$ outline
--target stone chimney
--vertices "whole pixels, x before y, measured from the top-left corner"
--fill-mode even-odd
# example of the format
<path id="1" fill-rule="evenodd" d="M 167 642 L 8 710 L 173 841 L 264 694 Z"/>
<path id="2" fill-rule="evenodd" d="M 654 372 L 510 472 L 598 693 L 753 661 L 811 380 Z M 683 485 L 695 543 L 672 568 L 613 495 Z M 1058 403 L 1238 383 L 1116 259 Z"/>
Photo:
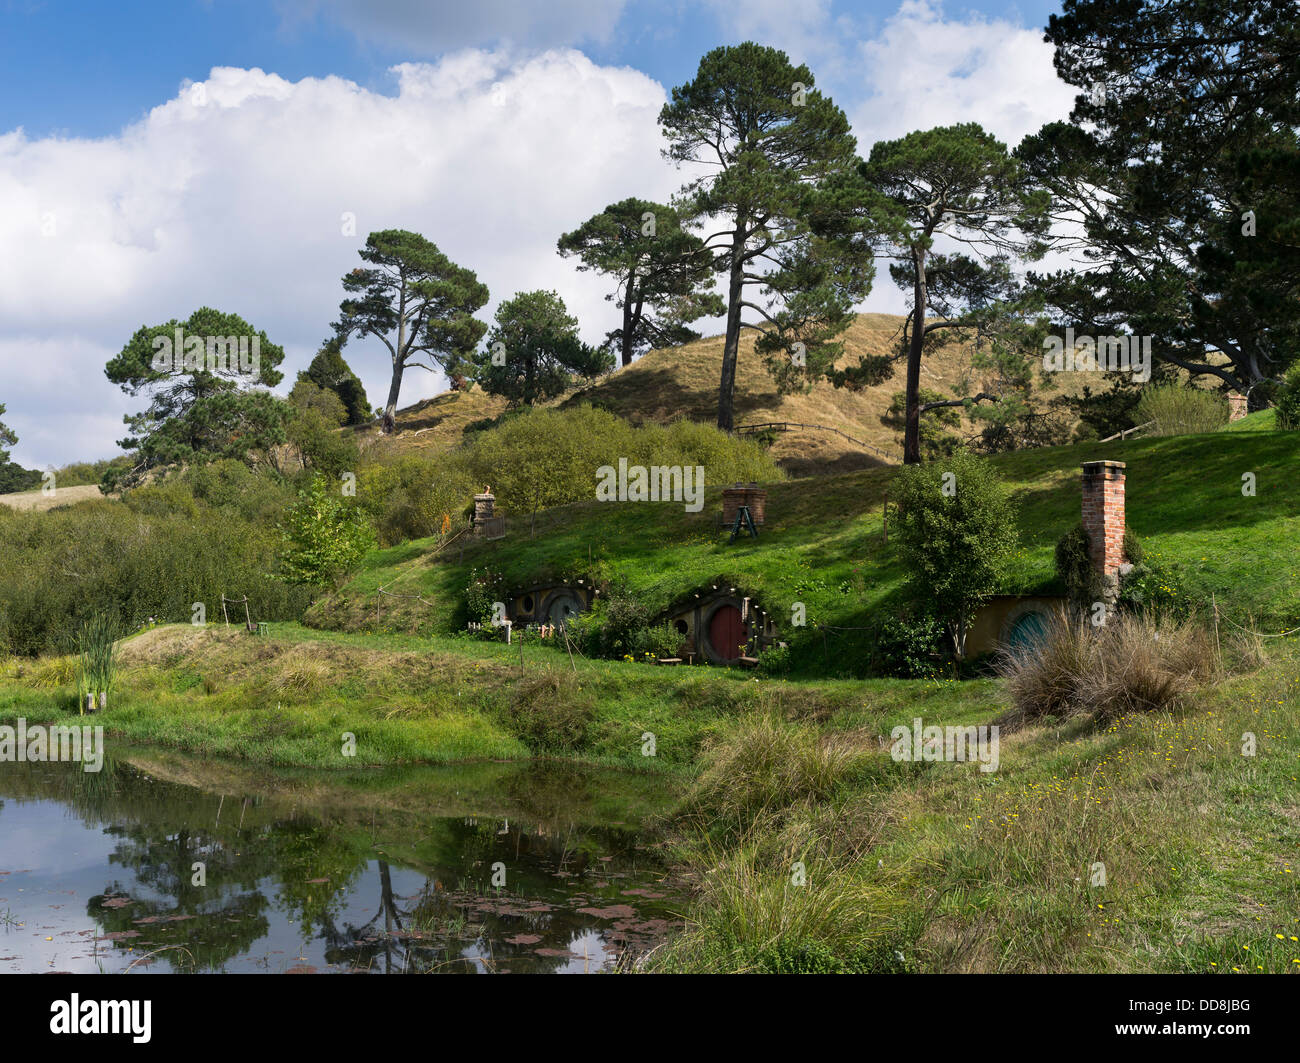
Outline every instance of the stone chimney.
<path id="1" fill-rule="evenodd" d="M 1095 571 L 1106 581 L 1107 585 L 1117 591 L 1119 570 L 1124 563 L 1123 541 L 1125 532 L 1125 463 L 1116 461 L 1092 461 L 1083 464 L 1082 495 L 1082 524 L 1089 540 L 1089 553 Z"/>
<path id="2" fill-rule="evenodd" d="M 731 487 L 723 489 L 723 524 L 728 527 L 734 525 L 739 507 L 748 506 L 751 518 L 756 526 L 761 526 L 765 519 L 766 490 L 759 487 L 756 481 L 746 485 L 738 483 Z"/>
<path id="3" fill-rule="evenodd" d="M 474 516 L 474 529 L 477 534 L 483 533 L 485 523 L 491 521 L 494 515 L 494 496 L 491 492 L 489 487 L 485 487 L 484 492 L 474 496 L 475 509 Z"/>
<path id="4" fill-rule="evenodd" d="M 1229 392 L 1227 396 L 1229 415 L 1229 423 L 1234 422 L 1243 418 L 1247 415 L 1248 409 L 1248 401 L 1247 396 L 1234 392 Z"/>

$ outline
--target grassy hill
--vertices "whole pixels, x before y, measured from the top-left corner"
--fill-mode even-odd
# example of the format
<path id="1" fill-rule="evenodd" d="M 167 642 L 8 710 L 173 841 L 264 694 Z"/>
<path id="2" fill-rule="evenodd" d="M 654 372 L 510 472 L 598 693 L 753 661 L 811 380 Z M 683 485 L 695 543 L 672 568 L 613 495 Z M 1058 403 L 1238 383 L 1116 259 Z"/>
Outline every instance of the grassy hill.
<path id="1" fill-rule="evenodd" d="M 490 568 L 509 589 L 556 579 L 588 578 L 623 586 L 658 611 L 704 586 L 728 579 L 777 616 L 789 617 L 792 602 L 806 603 L 809 625 L 865 626 L 883 613 L 897 613 L 904 600 L 904 575 L 893 548 L 883 541 L 882 512 L 894 466 L 856 472 L 771 484 L 767 524 L 759 539 L 729 542 L 714 526 L 720 496 L 709 493 L 703 513 L 687 514 L 680 504 L 576 504 L 539 513 L 535 538 L 519 523 L 500 542 L 469 542 L 438 555 L 435 540 L 415 540 L 371 555 L 348 585 L 310 610 L 307 621 L 314 626 L 359 631 L 373 628 L 377 590 L 420 595 L 424 601 L 386 599 L 383 624 L 392 630 L 447 631 L 458 622 L 471 570 Z M 1300 574 L 1293 546 L 1300 533 L 1300 484 L 1293 471 L 1300 460 L 1300 433 L 1239 432 L 1140 439 L 1023 451 L 989 458 L 1020 504 L 1020 548 L 1004 592 L 1025 593 L 1054 589 L 1054 543 L 1080 520 L 1080 464 L 1105 458 L 1127 462 L 1127 518 L 1152 560 L 1169 569 L 1182 585 L 1174 589 L 1197 601 L 1213 601 L 1236 622 L 1258 621 L 1264 630 L 1280 631 L 1300 623 Z M 842 631 L 825 655 L 842 670 L 854 671 L 861 635 Z M 1255 473 L 1256 495 L 1242 496 L 1243 473 Z"/>
<path id="2" fill-rule="evenodd" d="M 777 436 L 772 455 L 793 475 L 861 470 L 901 461 L 901 441 L 896 430 L 880 422 L 893 394 L 904 387 L 902 363 L 891 380 L 856 393 L 821 383 L 808 392 L 781 396 L 754 349 L 752 333 L 742 334 L 736 377 L 736 424 L 740 425 L 778 421 L 831 427 L 875 449 L 865 449 L 834 433 L 814 430 L 791 431 Z M 634 423 L 663 423 L 683 417 L 708 423 L 716 421 L 718 387 L 724 337 L 707 337 L 679 348 L 651 351 L 627 367 L 557 401 L 560 406 L 586 402 L 608 409 Z M 387 452 L 437 453 L 459 443 L 467 424 L 502 413 L 505 402 L 473 388 L 459 392 L 448 392 L 398 412 L 396 435 L 384 440 L 373 426 L 359 430 L 363 444 Z M 845 355 L 840 365 L 855 363 L 862 356 L 892 353 L 904 319 L 897 315 L 861 314 L 844 335 Z M 922 366 L 922 386 L 951 396 L 969 369 L 969 346 L 953 341 L 935 351 Z M 1071 393 L 1082 386 L 1084 374 L 1066 374 L 1060 389 Z"/>

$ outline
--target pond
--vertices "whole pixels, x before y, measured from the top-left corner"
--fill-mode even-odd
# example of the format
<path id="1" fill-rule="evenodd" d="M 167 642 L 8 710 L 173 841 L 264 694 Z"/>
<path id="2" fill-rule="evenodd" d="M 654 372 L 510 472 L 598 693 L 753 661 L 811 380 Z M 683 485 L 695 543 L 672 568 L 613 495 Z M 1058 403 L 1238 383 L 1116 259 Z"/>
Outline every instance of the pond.
<path id="1" fill-rule="evenodd" d="M 684 890 L 667 872 L 660 843 L 648 825 L 672 803 L 670 788 L 658 777 L 550 763 L 461 765 L 339 774 L 247 768 L 152 751 L 120 753 L 95 774 L 68 763 L 0 763 L 0 973 L 26 972 L 511 973 L 541 972 L 594 973 L 628 967 L 680 928 Z"/>

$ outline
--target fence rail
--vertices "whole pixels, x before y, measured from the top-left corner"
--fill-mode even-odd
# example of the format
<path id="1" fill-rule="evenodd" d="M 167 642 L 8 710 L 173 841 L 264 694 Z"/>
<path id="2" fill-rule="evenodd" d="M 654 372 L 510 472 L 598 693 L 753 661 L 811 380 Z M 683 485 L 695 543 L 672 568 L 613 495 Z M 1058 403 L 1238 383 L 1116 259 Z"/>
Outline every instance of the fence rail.
<path id="1" fill-rule="evenodd" d="M 756 424 L 736 426 L 734 430 L 737 434 L 770 430 L 785 432 L 795 429 L 804 429 L 831 432 L 862 448 L 873 452 L 888 460 L 895 461 L 899 460 L 899 456 L 885 451 L 864 441 L 857 439 L 835 427 L 795 422 L 768 422 Z"/>

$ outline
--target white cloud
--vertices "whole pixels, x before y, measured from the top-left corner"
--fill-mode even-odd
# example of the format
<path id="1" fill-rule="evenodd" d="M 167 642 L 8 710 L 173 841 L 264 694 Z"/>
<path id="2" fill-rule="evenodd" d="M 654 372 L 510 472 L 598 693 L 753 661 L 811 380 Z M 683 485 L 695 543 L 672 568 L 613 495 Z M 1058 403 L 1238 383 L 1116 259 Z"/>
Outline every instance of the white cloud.
<path id="1" fill-rule="evenodd" d="M 904 0 L 897 13 L 884 24 L 878 37 L 859 43 L 868 94 L 850 113 L 864 155 L 876 140 L 892 139 L 918 129 L 975 121 L 1013 148 L 1025 136 L 1048 122 L 1068 117 L 1075 91 L 1057 78 L 1052 64 L 1053 48 L 1043 40 L 1041 31 L 1004 20 L 991 20 L 972 14 L 961 20 L 944 20 L 939 6 L 927 0 Z"/>
<path id="2" fill-rule="evenodd" d="M 5 421 L 21 435 L 14 460 L 40 465 L 112 453 L 122 410 L 143 407 L 142 399 L 128 400 L 103 376 L 103 366 L 139 326 L 187 316 L 202 304 L 238 313 L 286 347 L 286 386 L 326 336 L 343 294 L 340 282 L 369 231 L 399 227 L 421 232 L 487 284 L 495 302 L 527 288 L 556 287 L 593 341 L 614 325 L 602 282 L 555 255 L 556 238 L 613 200 L 628 195 L 667 199 L 682 177 L 661 159 L 657 115 L 665 97 L 662 87 L 637 71 L 597 66 L 577 51 L 553 51 L 515 62 L 502 52 L 466 51 L 434 63 L 396 67 L 397 95 L 383 96 L 338 78 L 287 80 L 258 70 L 219 68 L 115 137 L 99 140 L 27 139 L 18 131 L 0 137 L 0 243 L 21 252 L 0 258 L 0 396 L 9 406 Z M 377 343 L 354 340 L 345 353 L 376 403 L 387 393 L 387 355 Z M 438 392 L 442 380 L 415 370 L 403 382 L 403 405 Z M 343 213 L 355 213 L 357 236 L 342 236 Z M 113 427 L 90 432 L 106 410 Z"/>
<path id="3" fill-rule="evenodd" d="M 334 21 L 364 41 L 405 50 L 411 54 L 431 56 L 470 46 L 512 42 L 542 48 L 607 41 L 621 17 L 626 0 L 473 0 L 469 2 L 430 0 L 280 0 L 278 8 L 287 27 L 317 16 Z"/>

